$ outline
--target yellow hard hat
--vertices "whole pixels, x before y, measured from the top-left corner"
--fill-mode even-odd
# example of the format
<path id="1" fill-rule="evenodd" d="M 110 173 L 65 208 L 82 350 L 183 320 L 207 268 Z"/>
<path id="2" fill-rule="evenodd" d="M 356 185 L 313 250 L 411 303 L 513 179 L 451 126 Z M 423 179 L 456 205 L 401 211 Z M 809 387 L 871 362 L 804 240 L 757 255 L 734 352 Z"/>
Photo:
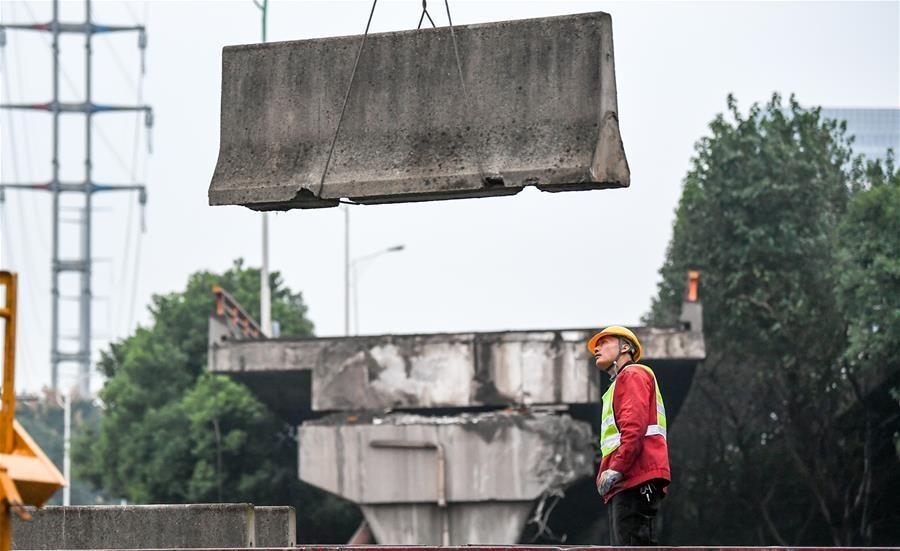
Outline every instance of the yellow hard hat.
<path id="1" fill-rule="evenodd" d="M 610 326 L 595 334 L 586 344 L 590 354 L 594 354 L 594 349 L 598 341 L 605 336 L 616 336 L 625 338 L 634 344 L 636 350 L 634 351 L 633 358 L 634 362 L 639 361 L 643 354 L 643 349 L 641 344 L 634 333 L 627 328 L 620 326 Z"/>

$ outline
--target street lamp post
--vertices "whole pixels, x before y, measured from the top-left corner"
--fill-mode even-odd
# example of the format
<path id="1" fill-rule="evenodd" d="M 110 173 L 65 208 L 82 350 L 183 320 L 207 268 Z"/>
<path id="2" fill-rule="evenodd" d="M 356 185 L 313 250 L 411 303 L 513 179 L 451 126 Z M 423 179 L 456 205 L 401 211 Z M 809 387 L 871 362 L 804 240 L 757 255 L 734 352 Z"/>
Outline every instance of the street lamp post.
<path id="1" fill-rule="evenodd" d="M 272 336 L 271 305 L 271 292 L 269 280 L 269 258 L 268 213 L 263 211 L 262 216 L 262 264 L 260 272 L 260 308 L 261 328 L 263 333 L 267 336 Z M 261 13 L 261 42 L 267 43 L 267 16 L 268 0 L 252 0 Z"/>
<path id="2" fill-rule="evenodd" d="M 90 373 L 81 373 L 72 384 L 67 392 L 62 394 L 62 404 L 59 403 L 59 395 L 56 395 L 57 404 L 62 406 L 64 410 L 63 445 L 63 476 L 67 483 L 63 488 L 63 506 L 67 506 L 71 505 L 71 490 L 73 485 L 71 475 L 71 414 L 72 402 L 76 395 L 79 395 L 79 389 L 83 386 L 83 380 L 90 377 Z"/>
<path id="3" fill-rule="evenodd" d="M 63 463 L 64 473 L 64 478 L 67 482 L 63 489 L 63 506 L 71 506 L 71 488 L 72 484 L 71 477 L 71 416 L 72 390 L 63 394 L 64 410 L 64 459 Z"/>
<path id="4" fill-rule="evenodd" d="M 350 261 L 349 257 L 350 237 L 350 214 L 349 205 L 344 205 L 341 207 L 344 212 L 345 233 L 344 254 L 344 278 L 345 282 L 344 295 L 344 335 L 349 337 L 350 331 L 350 324 L 349 320 L 350 316 Z"/>
<path id="5" fill-rule="evenodd" d="M 354 334 L 359 334 L 359 321 L 358 290 L 359 267 L 362 263 L 370 261 L 382 255 L 394 252 L 399 252 L 405 249 L 405 245 L 397 245 L 372 253 L 354 259 L 350 264 L 350 269 L 352 273 L 353 308 L 354 312 Z M 345 296 L 349 293 L 345 288 Z"/>

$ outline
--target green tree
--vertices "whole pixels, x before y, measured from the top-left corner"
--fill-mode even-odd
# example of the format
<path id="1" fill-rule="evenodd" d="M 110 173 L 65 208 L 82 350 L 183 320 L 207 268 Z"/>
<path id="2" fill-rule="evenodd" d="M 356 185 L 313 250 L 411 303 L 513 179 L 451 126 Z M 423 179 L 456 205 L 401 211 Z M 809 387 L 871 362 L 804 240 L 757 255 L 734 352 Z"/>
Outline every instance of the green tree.
<path id="1" fill-rule="evenodd" d="M 96 430 L 87 431 L 75 442 L 77 473 L 108 494 L 137 503 L 250 502 L 257 504 L 293 504 L 298 510 L 299 537 L 309 541 L 344 542 L 360 520 L 357 509 L 298 481 L 296 474 L 297 445 L 293 428 L 278 419 L 242 385 L 226 377 L 206 373 L 208 319 L 216 307 L 212 286 L 223 286 L 255 318 L 259 311 L 259 270 L 245 267 L 239 259 L 226 273 L 198 272 L 190 276 L 185 291 L 153 296 L 150 308 L 152 323 L 102 352 L 99 368 L 107 379 L 100 395 L 105 409 Z M 277 271 L 270 275 L 273 319 L 280 321 L 284 337 L 311 336 L 313 328 L 301 295 L 285 287 Z"/>
<path id="2" fill-rule="evenodd" d="M 16 418 L 41 449 L 59 470 L 63 472 L 64 438 L 64 410 L 60 399 L 49 392 L 44 395 L 18 401 L 16 408 Z M 75 398 L 71 406 L 71 422 L 73 434 L 77 434 L 87 426 L 95 426 L 99 416 L 99 409 L 90 401 Z M 71 504 L 87 504 L 102 503 L 106 501 L 105 495 L 92 490 L 89 484 L 77 477 L 70 479 Z M 48 502 L 48 505 L 61 505 L 63 493 L 60 489 Z"/>
<path id="3" fill-rule="evenodd" d="M 835 292 L 840 280 L 842 229 L 860 171 L 851 162 L 851 144 L 841 123 L 821 119 L 819 109 L 804 109 L 792 98 L 786 107 L 776 94 L 766 106 L 753 105 L 745 118 L 729 96 L 729 119 L 720 114 L 710 125 L 711 135 L 700 140 L 683 188 L 659 290 L 644 321 L 658 326 L 677 322 L 685 271 L 700 269 L 708 357 L 698 372 L 671 439 L 674 473 L 682 473 L 671 490 L 674 503 L 669 509 L 674 540 L 696 544 L 871 544 L 876 514 L 872 463 L 865 460 L 865 451 L 879 438 L 854 411 L 864 397 L 855 391 L 844 360 L 848 344 L 847 320 L 851 317 Z M 887 236 L 896 248 L 897 232 Z M 868 273 L 861 273 L 857 281 L 867 281 Z M 748 512 L 760 521 L 747 522 Z"/>
<path id="4" fill-rule="evenodd" d="M 887 367 L 896 366 L 900 353 L 900 237 L 900 182 L 900 170 L 895 169 L 893 155 L 889 155 L 884 167 L 881 163 L 868 163 L 853 189 L 854 193 L 839 229 L 838 297 L 842 310 L 847 317 L 849 345 L 845 353 L 845 361 L 856 373 L 869 367 L 871 372 L 861 375 L 878 378 L 883 377 Z"/>
<path id="5" fill-rule="evenodd" d="M 853 186 L 853 196 L 839 228 L 838 280 L 837 295 L 840 306 L 846 317 L 848 345 L 842 357 L 842 368 L 855 400 L 846 406 L 846 416 L 861 419 L 860 430 L 865 437 L 860 456 L 864 469 L 859 501 L 870 502 L 872 511 L 898 507 L 896 496 L 900 491 L 900 481 L 897 472 L 900 468 L 900 343 L 900 171 L 895 167 L 893 154 L 889 153 L 885 163 L 868 163 L 856 169 L 860 174 Z M 860 520 L 862 531 L 868 535 L 878 529 L 879 515 L 865 513 Z M 894 542 L 900 537 L 900 529 L 894 528 Z M 891 386 L 888 398 L 883 389 Z"/>

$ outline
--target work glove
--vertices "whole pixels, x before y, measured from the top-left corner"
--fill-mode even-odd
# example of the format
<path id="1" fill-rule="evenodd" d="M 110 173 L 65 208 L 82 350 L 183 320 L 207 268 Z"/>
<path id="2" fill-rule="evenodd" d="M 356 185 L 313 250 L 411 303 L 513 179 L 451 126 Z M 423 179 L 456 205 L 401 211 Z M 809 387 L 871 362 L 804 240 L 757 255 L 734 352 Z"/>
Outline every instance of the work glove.
<path id="1" fill-rule="evenodd" d="M 623 474 L 617 471 L 609 469 L 603 471 L 597 482 L 597 486 L 598 492 L 601 497 L 606 495 L 616 483 L 623 479 Z"/>

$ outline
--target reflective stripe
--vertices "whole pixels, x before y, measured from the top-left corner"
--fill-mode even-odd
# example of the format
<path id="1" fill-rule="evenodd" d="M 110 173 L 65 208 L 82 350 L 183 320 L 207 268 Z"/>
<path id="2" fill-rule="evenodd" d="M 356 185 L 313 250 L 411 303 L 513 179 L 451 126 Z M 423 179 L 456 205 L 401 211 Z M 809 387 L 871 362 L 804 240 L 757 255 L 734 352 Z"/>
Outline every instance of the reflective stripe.
<path id="1" fill-rule="evenodd" d="M 601 432 L 615 422 L 615 418 L 613 417 L 607 417 L 609 418 L 604 419 L 601 424 Z"/>
<path id="2" fill-rule="evenodd" d="M 659 425 L 648 425 L 644 436 L 655 436 L 657 435 L 666 437 L 667 433 L 666 429 Z M 606 438 L 601 441 L 601 447 L 604 448 L 611 446 L 617 446 L 620 444 L 621 436 L 619 433 Z"/>
<path id="3" fill-rule="evenodd" d="M 657 403 L 657 410 L 658 414 L 665 416 L 665 408 L 663 404 L 661 403 Z"/>
<path id="4" fill-rule="evenodd" d="M 620 437 L 619 433 L 609 437 L 601 441 L 601 448 L 604 449 L 612 447 L 613 448 L 618 447 L 620 443 Z"/>
<path id="5" fill-rule="evenodd" d="M 660 425 L 648 425 L 647 429 L 644 436 L 652 436 L 659 435 L 665 438 L 667 433 L 666 428 Z"/>

